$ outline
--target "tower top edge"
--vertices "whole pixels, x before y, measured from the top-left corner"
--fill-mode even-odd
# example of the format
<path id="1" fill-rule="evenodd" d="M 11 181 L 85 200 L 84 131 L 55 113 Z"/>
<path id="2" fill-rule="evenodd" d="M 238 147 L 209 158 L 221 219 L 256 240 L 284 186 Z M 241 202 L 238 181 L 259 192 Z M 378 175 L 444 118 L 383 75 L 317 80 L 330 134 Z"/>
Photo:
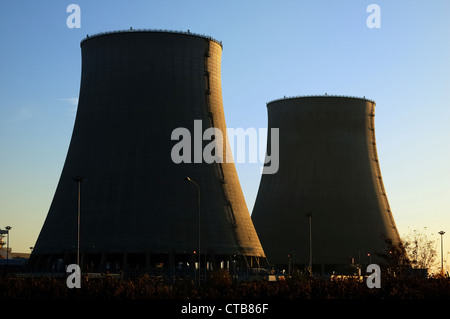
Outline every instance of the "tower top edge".
<path id="1" fill-rule="evenodd" d="M 91 35 L 87 34 L 85 38 L 80 41 L 80 46 L 85 42 L 90 39 L 112 34 L 131 33 L 157 33 L 176 34 L 190 36 L 203 38 L 214 42 L 218 44 L 223 48 L 222 42 L 210 36 L 202 34 L 194 33 L 190 32 L 189 30 L 185 32 L 186 31 L 180 31 L 161 29 L 135 29 L 131 28 L 127 30 L 118 30 L 101 32 Z"/>
<path id="2" fill-rule="evenodd" d="M 355 99 L 370 102 L 374 104 L 376 104 L 374 100 L 370 99 L 368 99 L 365 97 L 348 96 L 344 95 L 330 95 L 327 94 L 323 95 L 313 95 L 297 96 L 285 97 L 272 100 L 266 103 L 267 107 L 270 104 L 281 101 L 290 100 L 294 100 L 312 98 L 322 98 L 320 99 L 327 98 L 332 98 L 337 99 L 335 98 L 346 99 Z"/>

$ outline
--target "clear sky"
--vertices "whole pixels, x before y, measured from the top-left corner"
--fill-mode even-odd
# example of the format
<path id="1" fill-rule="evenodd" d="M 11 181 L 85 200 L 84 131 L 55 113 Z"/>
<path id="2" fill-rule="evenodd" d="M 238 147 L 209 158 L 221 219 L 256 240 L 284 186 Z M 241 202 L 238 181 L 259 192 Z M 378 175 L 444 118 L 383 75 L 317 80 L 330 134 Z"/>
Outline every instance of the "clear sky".
<path id="1" fill-rule="evenodd" d="M 62 1 L 21 1 L 3 0 L 0 5 L 0 229 L 12 225 L 10 245 L 16 252 L 29 252 L 29 247 L 34 245 L 51 203 L 62 169 L 73 129 L 80 83 L 81 60 L 80 41 L 88 34 L 133 28 L 185 31 L 208 35 L 223 42 L 222 69 L 222 89 L 227 126 L 235 128 L 267 128 L 266 102 L 286 96 L 331 94 L 365 97 L 376 101 L 376 137 L 382 174 L 391 208 L 401 236 L 415 229 L 425 232 L 435 239 L 440 258 L 440 237 L 437 232 L 444 229 L 444 254 L 450 251 L 450 126 L 450 0 L 416 1 L 347 0 L 343 1 L 264 1 L 260 0 L 230 1 L 195 0 L 187 1 Z M 252 210 L 260 179 L 260 163 L 252 164 L 236 164 L 248 207 Z M 66 8 L 71 2 L 81 7 L 81 28 L 68 28 Z M 378 4 L 381 10 L 381 28 L 368 28 L 366 7 L 373 3 Z"/>

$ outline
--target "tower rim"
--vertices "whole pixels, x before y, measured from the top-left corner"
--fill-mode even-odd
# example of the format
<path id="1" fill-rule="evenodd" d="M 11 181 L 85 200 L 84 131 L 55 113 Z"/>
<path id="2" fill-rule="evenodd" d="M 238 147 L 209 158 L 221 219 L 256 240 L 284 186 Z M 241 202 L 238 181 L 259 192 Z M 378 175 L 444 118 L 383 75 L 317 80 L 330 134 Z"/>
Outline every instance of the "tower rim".
<path id="1" fill-rule="evenodd" d="M 220 45 L 223 50 L 223 46 L 222 42 L 210 36 L 202 34 L 197 33 L 193 33 L 189 31 L 180 31 L 164 29 L 133 29 L 131 28 L 127 30 L 116 30 L 100 32 L 91 35 L 87 34 L 85 38 L 80 41 L 80 47 L 85 42 L 93 38 L 109 35 L 124 33 L 157 33 L 174 34 L 191 36 L 206 39 L 214 42 Z"/>
<path id="2" fill-rule="evenodd" d="M 266 104 L 267 108 L 270 104 L 274 103 L 287 100 L 294 100 L 310 98 L 334 98 L 349 99 L 353 99 L 366 101 L 375 104 L 375 101 L 371 99 L 366 98 L 365 96 L 363 97 L 352 96 L 344 95 L 331 95 L 325 94 L 323 95 L 307 95 L 289 96 L 285 96 L 282 98 L 275 99 L 268 102 Z"/>

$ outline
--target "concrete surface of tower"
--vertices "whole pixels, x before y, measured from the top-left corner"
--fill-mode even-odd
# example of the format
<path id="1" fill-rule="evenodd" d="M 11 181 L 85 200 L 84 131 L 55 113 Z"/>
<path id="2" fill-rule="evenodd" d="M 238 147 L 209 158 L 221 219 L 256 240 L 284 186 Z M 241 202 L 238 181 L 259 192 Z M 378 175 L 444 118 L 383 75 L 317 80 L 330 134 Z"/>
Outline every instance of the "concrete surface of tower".
<path id="1" fill-rule="evenodd" d="M 374 120 L 375 102 L 366 99 L 330 96 L 311 96 L 275 100 L 267 104 L 269 128 L 279 128 L 279 171 L 275 174 L 266 174 L 262 176 L 252 215 L 252 220 L 270 263 L 285 267 L 294 264 L 298 267 L 307 268 L 312 264 L 314 272 L 326 272 L 350 270 L 352 266 L 370 263 L 385 263 L 389 261 L 389 243 L 397 244 L 400 239 L 388 202 L 381 175 L 375 140 Z M 268 136 L 268 150 L 272 148 Z"/>
<path id="2" fill-rule="evenodd" d="M 196 254 L 201 243 L 202 268 L 239 266 L 237 268 L 259 267 L 265 256 L 251 219 L 233 163 L 174 163 L 171 157 L 172 148 L 177 141 L 172 140 L 171 135 L 175 128 L 185 128 L 194 134 L 194 120 L 201 120 L 203 130 L 213 126 L 226 133 L 221 87 L 221 64 L 222 44 L 212 38 L 190 33 L 140 30 L 105 33 L 89 36 L 81 42 L 82 60 L 81 86 L 77 113 L 71 141 L 61 176 L 52 203 L 30 259 L 30 264 L 35 268 L 49 269 L 57 260 L 74 264 L 77 247 L 77 211 L 80 206 L 79 248 L 80 264 L 93 270 L 142 268 L 193 269 L 197 260 Z M 187 175 L 198 185 L 198 189 L 184 179 Z M 79 175 L 85 179 L 80 183 L 74 182 L 73 177 Z M 200 239 L 198 232 L 200 214 Z M 200 213 L 198 203 L 199 193 L 200 197 Z"/>

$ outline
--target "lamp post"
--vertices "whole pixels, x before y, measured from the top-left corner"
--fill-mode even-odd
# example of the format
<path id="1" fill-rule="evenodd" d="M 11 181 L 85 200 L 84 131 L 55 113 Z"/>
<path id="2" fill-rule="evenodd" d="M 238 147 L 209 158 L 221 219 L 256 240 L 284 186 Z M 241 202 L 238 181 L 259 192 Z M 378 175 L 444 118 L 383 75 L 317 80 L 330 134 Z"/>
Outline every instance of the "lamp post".
<path id="1" fill-rule="evenodd" d="M 10 238 L 9 231 L 10 231 L 12 227 L 10 226 L 6 226 L 5 228 L 7 231 L 7 255 L 6 253 L 7 262 L 6 260 L 7 266 L 9 266 L 9 236 Z"/>
<path id="2" fill-rule="evenodd" d="M 81 182 L 85 181 L 83 180 L 85 179 L 81 176 L 77 176 L 73 177 L 73 180 L 78 183 L 78 200 L 77 219 L 77 265 L 80 266 L 79 253 L 80 255 L 80 200 Z"/>
<path id="3" fill-rule="evenodd" d="M 441 231 L 437 233 L 441 235 L 441 269 L 442 275 L 444 271 L 443 268 L 443 236 L 445 233 L 444 231 Z"/>
<path id="4" fill-rule="evenodd" d="M 194 184 L 197 189 L 198 195 L 198 284 L 200 287 L 200 277 L 201 269 L 200 265 L 201 257 L 201 251 L 200 228 L 200 188 L 198 184 L 189 177 L 185 177 L 185 180 Z"/>
<path id="5" fill-rule="evenodd" d="M 307 214 L 309 221 L 309 270 L 311 276 L 312 274 L 312 214 Z"/>

